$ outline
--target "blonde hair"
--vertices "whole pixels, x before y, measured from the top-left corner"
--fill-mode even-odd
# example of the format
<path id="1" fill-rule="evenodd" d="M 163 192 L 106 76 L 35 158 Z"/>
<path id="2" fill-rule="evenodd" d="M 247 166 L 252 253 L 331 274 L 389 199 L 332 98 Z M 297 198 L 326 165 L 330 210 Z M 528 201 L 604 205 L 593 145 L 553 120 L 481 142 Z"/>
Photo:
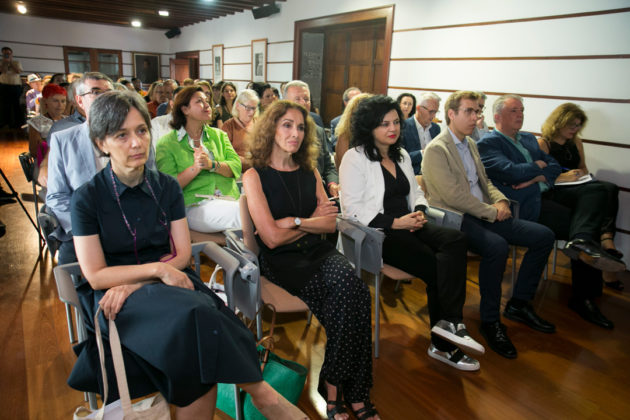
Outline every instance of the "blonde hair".
<path id="1" fill-rule="evenodd" d="M 353 97 L 348 103 L 344 111 L 336 128 L 334 133 L 337 138 L 346 137 L 350 140 L 351 136 L 351 125 L 352 115 L 355 111 L 361 101 L 374 95 L 370 93 L 362 93 Z M 350 142 L 348 140 L 348 145 Z"/>
<path id="2" fill-rule="evenodd" d="M 581 132 L 588 119 L 584 111 L 577 105 L 573 103 L 564 103 L 559 106 L 548 116 L 541 129 L 543 139 L 549 142 L 554 140 L 554 138 L 558 136 L 560 130 L 564 128 L 574 120 L 578 118 L 581 122 L 582 126 L 573 139 L 568 139 L 572 143 Z"/>
<path id="3" fill-rule="evenodd" d="M 277 126 L 280 118 L 292 109 L 298 110 L 302 115 L 304 119 L 304 138 L 299 150 L 291 156 L 293 161 L 302 168 L 311 171 L 315 169 L 320 146 L 316 136 L 316 126 L 306 109 L 299 104 L 284 100 L 276 101 L 267 107 L 265 111 L 255 124 L 253 132 L 249 138 L 250 163 L 252 167 L 261 168 L 268 166 L 275 141 Z"/>

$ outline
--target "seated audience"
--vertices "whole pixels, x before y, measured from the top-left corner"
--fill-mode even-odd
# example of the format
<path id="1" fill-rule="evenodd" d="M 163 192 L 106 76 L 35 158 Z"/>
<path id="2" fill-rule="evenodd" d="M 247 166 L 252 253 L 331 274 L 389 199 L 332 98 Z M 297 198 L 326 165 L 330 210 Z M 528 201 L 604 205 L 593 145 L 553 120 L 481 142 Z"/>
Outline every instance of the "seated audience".
<path id="1" fill-rule="evenodd" d="M 166 101 L 159 104 L 156 110 L 156 116 L 161 116 L 170 113 L 172 109 L 172 102 L 174 94 L 174 91 L 178 86 L 176 81 L 172 79 L 168 79 L 163 82 L 163 88 Z"/>
<path id="2" fill-rule="evenodd" d="M 39 114 L 39 101 L 42 95 L 42 88 L 43 84 L 41 78 L 36 74 L 30 74 L 27 78 L 27 82 L 31 89 L 27 91 L 26 96 L 26 105 L 28 114 Z"/>
<path id="3" fill-rule="evenodd" d="M 132 83 L 136 92 L 143 96 L 144 98 L 145 96 L 146 98 L 147 92 L 142 89 L 142 81 L 139 79 L 141 78 L 133 77 L 131 80 Z"/>
<path id="4" fill-rule="evenodd" d="M 607 191 L 594 185 L 586 184 L 573 187 L 553 186 L 562 169 L 556 160 L 541 151 L 533 135 L 521 131 L 524 115 L 523 99 L 516 95 L 505 95 L 498 98 L 492 106 L 496 127 L 494 131 L 484 136 L 478 145 L 488 175 L 503 193 L 509 197 L 519 201 L 521 218 L 538 222 L 550 228 L 559 239 L 569 240 L 564 251 L 572 258 L 572 295 L 568 306 L 585 319 L 605 328 L 613 328 L 613 323 L 600 312 L 594 300 L 602 291 L 602 267 L 612 271 L 626 268 L 622 262 L 602 250 L 599 244 L 603 220 L 606 215 Z"/>
<path id="5" fill-rule="evenodd" d="M 358 87 L 350 87 L 344 91 L 342 97 L 343 105 L 342 112 L 343 112 L 352 98 L 362 93 Z M 335 150 L 337 142 L 336 129 L 337 125 L 341 118 L 341 114 L 331 120 L 330 125 L 330 131 L 331 135 L 330 140 L 331 150 Z"/>
<path id="6" fill-rule="evenodd" d="M 260 113 L 264 112 L 266 108 L 278 99 L 272 88 L 270 84 L 266 83 L 255 84 L 254 89 L 260 98 L 259 109 Z"/>
<path id="7" fill-rule="evenodd" d="M 243 176 L 244 189 L 248 199 L 248 207 L 255 226 L 256 238 L 261 250 L 259 259 L 262 273 L 270 280 L 305 301 L 324 328 L 327 336 L 326 351 L 319 378 L 318 391 L 327 402 L 326 412 L 329 419 L 348 419 L 343 400 L 361 420 L 380 418 L 370 401 L 370 390 L 372 386 L 372 354 L 371 347 L 370 296 L 367 286 L 357 277 L 347 259 L 337 252 L 333 244 L 320 238 L 322 233 L 335 231 L 337 209 L 328 199 L 315 166 L 318 150 L 314 124 L 306 109 L 299 105 L 286 101 L 275 101 L 264 113 L 256 125 L 251 144 L 252 166 Z"/>
<path id="8" fill-rule="evenodd" d="M 233 117 L 225 122 L 221 129 L 226 132 L 231 142 L 234 149 L 239 156 L 244 171 L 249 168 L 246 155 L 248 151 L 248 146 L 246 138 L 253 130 L 254 125 L 258 112 L 258 106 L 259 100 L 258 96 L 254 90 L 246 89 L 239 93 L 235 101 L 232 112 Z"/>
<path id="9" fill-rule="evenodd" d="M 73 112 L 67 117 L 53 123 L 48 135 L 50 136 L 54 133 L 85 122 L 85 111 L 78 105 L 76 97 L 76 87 L 79 85 L 81 78 L 74 80 L 69 86 L 67 90 L 67 98 L 66 102 L 72 103 Z M 68 105 L 65 110 L 68 111 Z"/>
<path id="10" fill-rule="evenodd" d="M 67 83 L 66 76 L 64 73 L 56 73 L 52 75 L 52 76 L 49 83 L 60 85 L 63 83 Z"/>
<path id="11" fill-rule="evenodd" d="M 194 84 L 194 80 L 190 78 L 185 78 L 182 82 L 182 86 L 187 87 L 193 86 Z"/>
<path id="12" fill-rule="evenodd" d="M 70 201 L 75 191 L 82 185 L 89 180 L 107 164 L 109 158 L 101 156 L 92 143 L 89 136 L 89 112 L 91 105 L 97 96 L 113 89 L 113 82 L 104 74 L 97 72 L 87 72 L 77 81 L 75 98 L 79 107 L 84 110 L 87 121 L 64 130 L 49 134 L 48 177 L 46 204 L 59 221 L 59 226 L 52 235 L 61 242 L 58 252 L 58 264 L 77 262 L 72 239 L 72 227 L 70 213 Z"/>
<path id="13" fill-rule="evenodd" d="M 400 107 L 403 114 L 404 120 L 405 121 L 414 115 L 416 111 L 416 99 L 414 95 L 406 92 L 399 95 L 396 100 Z"/>
<path id="14" fill-rule="evenodd" d="M 164 136 L 172 131 L 174 129 L 169 125 L 172 120 L 172 111 L 167 114 L 156 117 L 151 120 L 152 142 L 151 144 L 153 149 L 155 149 L 160 139 Z M 178 86 L 174 92 L 173 101 L 178 93 L 183 90 L 183 86 Z"/>
<path id="15" fill-rule="evenodd" d="M 335 153 L 334 160 L 336 168 L 339 170 L 343 157 L 350 147 L 352 136 L 351 128 L 352 126 L 352 118 L 358 106 L 363 100 L 372 96 L 372 94 L 362 93 L 353 97 L 346 106 L 337 126 L 335 134 L 338 139 L 335 146 Z"/>
<path id="16" fill-rule="evenodd" d="M 100 306 L 105 317 L 116 321 L 125 357 L 125 364 L 132 398 L 158 391 L 173 405 L 178 419 L 213 419 L 217 383 L 244 383 L 240 386 L 251 394 L 254 405 L 268 418 L 291 419 L 307 417 L 299 409 L 289 403 L 263 380 L 252 334 L 223 302 L 200 279 L 190 267 L 191 248 L 181 189 L 174 179 L 146 166 L 150 151 L 150 119 L 145 101 L 136 95 L 126 92 L 110 92 L 99 97 L 91 108 L 89 124 L 91 140 L 101 153 L 111 156 L 109 164 L 75 192 L 72 199 L 72 223 L 78 259 L 85 278 L 77 287 L 90 333 L 84 343 L 68 383 L 80 390 L 102 392 L 98 379 L 102 374 L 90 361 L 98 357 L 93 330 L 92 316 Z M 107 371 L 109 385 L 115 383 L 113 369 Z M 108 336 L 107 322 L 100 322 L 103 335 Z M 93 379 L 88 386 L 80 380 L 88 375 Z M 116 392 L 111 392 L 110 400 L 116 400 Z"/>
<path id="17" fill-rule="evenodd" d="M 475 143 L 470 137 L 481 111 L 478 94 L 470 91 L 459 91 L 450 95 L 445 104 L 446 130 L 430 142 L 424 152 L 422 163 L 423 181 L 427 189 L 428 200 L 431 205 L 464 213 L 461 229 L 467 235 L 468 249 L 481 256 L 478 276 L 480 293 L 481 333 L 494 351 L 507 358 L 517 358 L 517 351 L 507 334 L 507 327 L 500 321 L 501 286 L 510 244 L 526 247 L 527 251 L 523 258 L 511 299 L 507 302 L 503 314 L 507 318 L 521 322 L 538 331 L 548 333 L 555 333 L 555 326 L 536 314 L 531 303 L 534 297 L 555 238 L 553 232 L 545 226 L 526 220 L 513 218 L 508 198 L 494 186 L 486 174 Z"/>
<path id="18" fill-rule="evenodd" d="M 409 156 L 402 148 L 400 139 L 402 114 L 397 103 L 387 96 L 379 95 L 361 100 L 352 119 L 352 147 L 345 155 L 340 168 L 341 181 L 345 188 L 341 191 L 341 205 L 344 217 L 356 220 L 365 225 L 384 230 L 383 261 L 422 279 L 426 284 L 430 322 L 432 329 L 431 344 L 427 352 L 429 356 L 460 370 L 473 371 L 479 369 L 479 362 L 463 353 L 459 346 L 470 351 L 484 353 L 484 348 L 469 336 L 463 323 L 463 309 L 466 293 L 466 237 L 462 232 L 427 223 L 425 212 L 428 204 L 415 179 Z"/>
<path id="19" fill-rule="evenodd" d="M 28 121 L 29 129 L 29 151 L 36 161 L 36 173 L 33 175 L 40 185 L 44 187 L 47 185 L 47 165 L 42 165 L 48 153 L 48 134 L 54 122 L 65 118 L 64 112 L 66 107 L 66 90 L 55 84 L 49 83 L 44 88 L 42 92 L 41 107 L 42 114 L 35 116 Z"/>
<path id="20" fill-rule="evenodd" d="M 157 166 L 159 170 L 176 178 L 183 190 L 187 216 L 190 229 L 201 232 L 217 232 L 240 227 L 240 217 L 237 199 L 241 196 L 235 180 L 241 176 L 241 162 L 224 131 L 210 127 L 207 123 L 211 115 L 211 109 L 207 98 L 200 87 L 186 87 L 176 95 L 170 126 L 174 129 L 158 141 L 156 151 Z"/>
<path id="21" fill-rule="evenodd" d="M 417 105 L 415 115 L 405 120 L 403 136 L 403 146 L 410 155 L 415 174 L 419 175 L 421 171 L 422 154 L 427 146 L 441 131 L 440 126 L 433 121 L 434 117 L 439 113 L 439 106 L 441 98 L 434 93 L 426 93 L 421 96 L 419 104 Z"/>
<path id="22" fill-rule="evenodd" d="M 221 96 L 219 104 L 216 109 L 219 111 L 217 119 L 217 128 L 221 129 L 224 122 L 225 122 L 232 117 L 232 109 L 237 93 L 236 87 L 233 83 L 229 82 L 224 82 L 221 88 Z"/>

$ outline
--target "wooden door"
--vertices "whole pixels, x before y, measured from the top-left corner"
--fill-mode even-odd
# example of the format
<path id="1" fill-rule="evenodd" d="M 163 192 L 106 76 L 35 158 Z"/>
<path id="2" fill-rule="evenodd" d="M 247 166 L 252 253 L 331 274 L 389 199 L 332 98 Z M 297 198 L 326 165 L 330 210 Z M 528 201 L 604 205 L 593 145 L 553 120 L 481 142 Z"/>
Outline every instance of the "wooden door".
<path id="1" fill-rule="evenodd" d="M 363 92 L 382 93 L 380 87 L 384 64 L 385 21 L 381 20 L 353 25 L 346 25 L 330 28 L 325 31 L 324 72 L 322 87 L 322 102 L 320 111 L 326 125 L 332 119 L 342 113 L 343 104 L 342 99 L 343 93 L 348 87 L 353 86 L 359 87 Z"/>
<path id="2" fill-rule="evenodd" d="M 170 78 L 176 80 L 179 84 L 185 79 L 190 77 L 190 67 L 188 58 L 182 59 L 177 58 L 175 59 L 170 59 Z"/>

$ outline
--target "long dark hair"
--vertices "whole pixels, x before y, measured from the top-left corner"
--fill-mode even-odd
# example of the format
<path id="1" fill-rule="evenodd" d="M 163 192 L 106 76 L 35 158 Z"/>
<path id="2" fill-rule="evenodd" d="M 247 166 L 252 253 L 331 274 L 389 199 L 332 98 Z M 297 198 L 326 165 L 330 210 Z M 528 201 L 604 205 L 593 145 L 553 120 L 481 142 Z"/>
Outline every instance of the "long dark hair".
<path id="1" fill-rule="evenodd" d="M 350 147 L 364 146 L 366 156 L 372 161 L 381 161 L 382 157 L 377 149 L 373 135 L 373 130 L 381 124 L 385 115 L 392 110 L 396 110 L 401 124 L 401 132 L 399 137 L 396 142 L 389 147 L 388 152 L 388 157 L 394 161 L 402 161 L 401 149 L 402 139 L 402 124 L 404 124 L 402 112 L 398 103 L 388 96 L 382 95 L 377 95 L 365 99 L 361 102 L 352 117 L 352 124 L 351 129 L 352 137 Z"/>

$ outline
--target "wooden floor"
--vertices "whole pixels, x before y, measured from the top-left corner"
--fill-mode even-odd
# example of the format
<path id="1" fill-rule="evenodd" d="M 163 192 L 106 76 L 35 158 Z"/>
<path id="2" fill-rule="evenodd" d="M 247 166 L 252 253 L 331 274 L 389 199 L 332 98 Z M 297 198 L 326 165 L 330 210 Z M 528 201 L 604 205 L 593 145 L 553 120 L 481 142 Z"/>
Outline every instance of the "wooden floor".
<path id="1" fill-rule="evenodd" d="M 613 331 L 603 330 L 580 319 L 565 307 L 570 291 L 567 259 L 560 255 L 558 271 L 541 288 L 535 304 L 540 314 L 557 325 L 557 333 L 549 336 L 505 319 L 509 334 L 519 352 L 517 360 L 506 360 L 490 350 L 480 358 L 481 371 L 472 373 L 460 372 L 428 357 L 429 335 L 427 305 L 422 283 L 417 280 L 396 293 L 390 280 L 384 283 L 382 294 L 381 333 L 381 356 L 374 360 L 374 385 L 372 397 L 383 419 L 519 419 L 594 418 L 599 419 L 630 418 L 630 327 L 628 323 L 630 308 L 628 294 L 605 291 L 599 306 L 617 324 Z M 49 256 L 39 259 L 36 234 L 18 203 L 0 205 L 0 218 L 7 226 L 7 233 L 0 241 L 0 419 L 70 419 L 75 408 L 84 402 L 82 393 L 69 388 L 65 383 L 75 359 L 69 343 L 63 305 L 58 300 Z M 277 353 L 306 365 L 309 369 L 309 379 L 299 404 L 312 418 L 324 417 L 324 401 L 316 394 L 316 382 L 324 353 L 325 333 L 316 320 L 307 328 L 303 315 L 279 316 Z M 28 148 L 24 140 L 3 134 L 0 138 L 0 166 L 19 193 L 29 193 L 30 189 L 17 163 L 17 155 Z M 478 263 L 472 259 L 469 263 L 465 321 L 473 336 L 485 344 L 479 333 L 479 292 L 475 283 Z M 509 261 L 504 286 L 504 296 L 509 292 Z M 32 214 L 32 202 L 24 201 Z M 219 412 L 216 418 L 228 418 Z"/>

